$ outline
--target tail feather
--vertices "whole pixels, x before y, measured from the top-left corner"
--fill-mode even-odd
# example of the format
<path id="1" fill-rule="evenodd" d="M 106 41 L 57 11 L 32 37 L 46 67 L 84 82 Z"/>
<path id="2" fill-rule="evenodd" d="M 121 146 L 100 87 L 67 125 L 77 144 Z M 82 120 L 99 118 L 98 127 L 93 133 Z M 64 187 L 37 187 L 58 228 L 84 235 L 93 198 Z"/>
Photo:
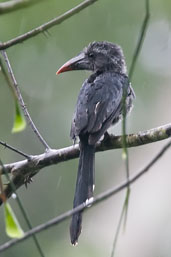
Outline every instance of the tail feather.
<path id="1" fill-rule="evenodd" d="M 88 199 L 89 199 L 93 196 L 94 182 L 94 168 L 95 150 L 95 146 L 93 145 L 89 145 L 87 141 L 86 142 L 81 140 L 80 143 L 80 156 L 78 170 L 77 178 L 76 187 L 73 206 L 74 208 L 83 203 Z M 82 211 L 73 215 L 70 227 L 70 232 L 71 242 L 74 246 L 77 242 L 79 236 L 81 232 L 82 222 Z"/>

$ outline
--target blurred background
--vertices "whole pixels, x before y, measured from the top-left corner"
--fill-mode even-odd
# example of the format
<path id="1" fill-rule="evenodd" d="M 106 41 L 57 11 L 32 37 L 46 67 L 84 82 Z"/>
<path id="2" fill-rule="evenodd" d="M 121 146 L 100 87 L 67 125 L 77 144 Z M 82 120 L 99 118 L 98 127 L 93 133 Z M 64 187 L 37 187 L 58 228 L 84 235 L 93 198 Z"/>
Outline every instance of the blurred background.
<path id="1" fill-rule="evenodd" d="M 145 1 L 125 0 L 115 1 L 111 0 L 99 1 L 61 24 L 50 29 L 48 35 L 41 34 L 7 50 L 15 75 L 32 118 L 46 140 L 52 148 L 62 148 L 72 144 L 69 135 L 71 121 L 78 93 L 83 82 L 90 74 L 84 71 L 70 72 L 56 76 L 56 71 L 62 64 L 82 50 L 89 42 L 105 40 L 120 44 L 123 48 L 127 63 L 129 69 L 145 13 Z M 171 96 L 171 0 L 151 0 L 150 5 L 151 17 L 143 48 L 138 59 L 132 80 L 132 84 L 136 94 L 133 112 L 127 119 L 128 133 L 132 133 L 145 130 L 165 124 L 170 122 Z M 170 149 L 155 165 L 152 169 L 132 186 L 129 207 L 127 225 L 125 231 L 121 230 L 116 250 L 116 257 L 154 257 L 158 256 L 167 257 L 171 256 L 171 206 L 170 202 L 171 188 L 171 166 Z M 69 220 L 37 235 L 46 257 L 52 257 L 56 256 L 75 257 L 95 256 L 102 257 L 110 256 L 114 237 L 125 195 L 124 191 L 87 211 L 84 215 L 82 233 L 77 247 L 71 247 L 69 233 Z M 27 189 L 23 186 L 18 192 L 34 227 L 72 208 L 78 161 L 77 159 L 41 170 L 39 174 L 34 177 L 34 182 Z M 0 15 L 0 40 L 4 42 L 30 30 L 63 13 L 81 2 L 77 0 L 64 1 L 56 0 L 42 0 L 33 5 L 8 14 Z M 0 72 L 0 140 L 4 141 L 27 153 L 38 154 L 43 152 L 43 148 L 29 127 L 21 133 L 11 134 L 14 116 L 14 102 L 10 91 L 6 82 Z M 125 179 L 125 167 L 121 155 L 123 150 L 114 150 L 96 154 L 96 182 L 95 195 L 120 183 Z M 157 143 L 129 149 L 130 167 L 131 175 L 145 166 L 167 141 Z M 1 254 L 1 257 L 40 256 L 31 238 Z M 5 163 L 21 160 L 20 156 L 0 146 L 0 158 Z M 0 210 L 0 245 L 10 239 L 5 235 L 3 206 Z M 28 230 L 15 200 L 10 199 L 11 204 L 24 230 Z M 116 135 L 121 134 L 121 123 L 111 130 Z"/>

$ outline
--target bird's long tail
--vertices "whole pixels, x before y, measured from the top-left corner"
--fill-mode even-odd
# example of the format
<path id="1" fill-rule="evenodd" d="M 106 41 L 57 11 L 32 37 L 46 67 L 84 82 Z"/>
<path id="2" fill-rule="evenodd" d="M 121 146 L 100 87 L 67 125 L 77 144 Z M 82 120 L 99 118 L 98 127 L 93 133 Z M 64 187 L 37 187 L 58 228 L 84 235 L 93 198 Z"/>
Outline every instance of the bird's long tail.
<path id="1" fill-rule="evenodd" d="M 74 208 L 81 204 L 92 197 L 93 197 L 94 181 L 94 169 L 95 151 L 95 147 L 94 145 L 90 145 L 88 144 L 88 140 L 82 140 L 81 138 L 80 143 L 80 154 L 78 170 L 77 178 L 76 187 L 73 205 Z M 70 227 L 70 232 L 71 242 L 74 246 L 75 245 L 77 244 L 78 238 L 81 232 L 82 224 L 82 211 L 73 215 Z"/>

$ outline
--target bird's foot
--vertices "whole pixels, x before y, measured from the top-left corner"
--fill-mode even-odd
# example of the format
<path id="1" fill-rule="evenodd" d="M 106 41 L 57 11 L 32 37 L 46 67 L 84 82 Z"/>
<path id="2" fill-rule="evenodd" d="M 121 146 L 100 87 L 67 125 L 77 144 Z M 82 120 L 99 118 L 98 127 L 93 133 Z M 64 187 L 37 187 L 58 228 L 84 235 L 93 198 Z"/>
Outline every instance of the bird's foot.
<path id="1" fill-rule="evenodd" d="M 104 136 L 103 141 L 108 141 L 110 137 L 109 133 L 106 131 L 104 134 Z"/>
<path id="2" fill-rule="evenodd" d="M 25 188 L 26 187 L 27 189 L 28 185 L 29 184 L 32 182 L 33 182 L 33 181 L 32 177 L 28 176 L 24 179 Z"/>
<path id="3" fill-rule="evenodd" d="M 111 136 L 115 136 L 110 134 L 106 131 L 104 134 L 103 140 L 102 141 L 106 143 L 110 141 L 111 140 Z"/>

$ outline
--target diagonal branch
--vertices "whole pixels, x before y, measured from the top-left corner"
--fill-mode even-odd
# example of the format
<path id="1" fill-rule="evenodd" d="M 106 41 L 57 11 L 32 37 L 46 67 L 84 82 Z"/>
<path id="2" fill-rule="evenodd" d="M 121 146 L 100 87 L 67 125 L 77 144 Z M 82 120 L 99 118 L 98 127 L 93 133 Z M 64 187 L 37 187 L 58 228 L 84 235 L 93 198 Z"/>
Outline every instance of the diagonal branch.
<path id="1" fill-rule="evenodd" d="M 39 0 L 11 0 L 9 1 L 0 3 L 0 14 L 2 14 L 17 10 L 17 9 L 25 7 L 38 1 Z"/>
<path id="2" fill-rule="evenodd" d="M 67 219 L 73 215 L 73 214 L 85 209 L 90 209 L 88 208 L 91 202 L 91 207 L 92 207 L 101 202 L 107 199 L 125 189 L 128 185 L 132 184 L 136 181 L 150 169 L 154 163 L 156 163 L 171 146 L 171 141 L 169 141 L 160 151 L 144 168 L 138 172 L 133 176 L 124 182 L 119 185 L 104 192 L 100 194 L 91 201 L 88 202 L 80 205 L 72 210 L 70 210 L 52 219 L 47 222 L 37 226 L 25 233 L 23 237 L 19 239 L 13 239 L 5 243 L 0 246 L 0 252 L 2 252 L 18 243 L 23 241 L 25 240 L 34 234 L 34 235 L 55 225 L 59 224 Z"/>
<path id="3" fill-rule="evenodd" d="M 129 72 L 129 78 L 131 81 L 135 67 L 136 62 L 140 52 L 145 36 L 147 29 L 148 22 L 150 17 L 149 4 L 149 0 L 145 0 L 145 16 L 140 32 L 140 34 L 137 45 L 134 52 L 131 65 Z"/>
<path id="4" fill-rule="evenodd" d="M 26 159 L 30 159 L 31 158 L 30 155 L 29 155 L 25 153 L 20 150 L 16 149 L 15 147 L 11 146 L 4 142 L 0 141 L 0 145 L 3 145 L 4 147 L 9 149 L 13 151 L 14 152 L 15 152 L 20 155 L 26 158 Z"/>
<path id="5" fill-rule="evenodd" d="M 28 160 L 19 161 L 17 162 L 4 165 L 6 171 L 13 174 L 12 180 L 16 188 L 17 189 L 22 186 L 27 178 L 30 178 L 37 174 L 41 169 L 51 165 L 57 164 L 61 162 L 67 161 L 79 157 L 79 145 L 75 145 L 71 146 L 62 149 L 56 150 L 50 150 L 42 154 L 33 156 Z M 151 143 L 166 139 L 171 137 L 171 124 L 167 124 L 147 131 L 140 132 L 136 134 L 131 134 L 126 136 L 126 141 L 127 147 L 133 147 Z M 97 144 L 96 152 L 104 151 L 114 149 L 122 148 L 122 136 L 116 136 L 110 135 Z M 13 191 L 9 184 L 4 190 L 7 197 L 10 197 Z M 0 204 L 2 204 L 1 199 Z M 3 175 L 3 170 L 2 173 Z"/>
<path id="6" fill-rule="evenodd" d="M 52 27 L 61 23 L 65 20 L 69 18 L 87 7 L 97 1 L 99 0 L 85 0 L 85 1 L 61 15 L 57 17 L 46 23 L 45 23 L 38 27 L 30 31 L 15 38 L 3 43 L 0 43 L 0 50 L 6 49 L 12 46 L 22 42 L 39 34 L 46 31 L 47 30 Z"/>
<path id="7" fill-rule="evenodd" d="M 24 102 L 23 98 L 21 94 L 20 89 L 17 82 L 15 77 L 9 60 L 7 54 L 5 50 L 4 50 L 2 51 L 1 52 L 3 57 L 5 61 L 8 71 L 10 79 L 11 80 L 9 80 L 2 62 L 0 62 L 1 66 L 3 67 L 3 71 L 5 74 L 5 78 L 7 78 L 7 82 L 9 83 L 13 90 L 21 107 L 28 122 L 28 123 L 31 127 L 33 131 L 36 135 L 45 148 L 47 150 L 51 149 L 50 148 L 38 130 L 34 123 L 32 119 Z"/>

